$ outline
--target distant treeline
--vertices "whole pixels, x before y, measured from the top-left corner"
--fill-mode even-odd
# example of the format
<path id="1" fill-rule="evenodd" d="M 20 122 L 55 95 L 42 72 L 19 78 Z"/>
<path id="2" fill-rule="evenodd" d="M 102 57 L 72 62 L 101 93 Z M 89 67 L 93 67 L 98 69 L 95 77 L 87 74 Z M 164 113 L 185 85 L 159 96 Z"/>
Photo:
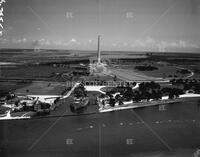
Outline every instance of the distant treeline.
<path id="1" fill-rule="evenodd" d="M 147 61 L 164 61 L 172 63 L 177 63 L 182 62 L 180 63 L 185 62 L 185 63 L 192 62 L 199 62 L 200 60 L 200 55 L 196 54 L 189 55 L 187 54 L 175 55 L 167 53 L 169 54 L 162 54 L 164 55 L 154 53 L 151 55 L 147 55 L 147 57 L 145 58 L 123 58 L 115 59 L 111 59 L 111 61 L 115 61 L 118 60 L 119 62 L 130 63 L 134 62 L 137 63 Z"/>
<path id="2" fill-rule="evenodd" d="M 151 71 L 159 69 L 158 68 L 154 66 L 149 65 L 145 65 L 143 66 L 136 66 L 135 69 L 142 71 Z"/>
<path id="3" fill-rule="evenodd" d="M 177 70 L 177 73 L 185 74 L 189 74 L 191 72 L 187 69 L 179 69 L 181 70 Z"/>
<path id="4" fill-rule="evenodd" d="M 79 60 L 75 59 L 77 60 L 70 60 L 64 61 L 58 62 L 60 61 L 55 62 L 41 63 L 41 65 L 47 65 L 60 64 L 81 64 L 79 63 L 85 64 L 89 64 L 89 59 L 77 59 Z"/>

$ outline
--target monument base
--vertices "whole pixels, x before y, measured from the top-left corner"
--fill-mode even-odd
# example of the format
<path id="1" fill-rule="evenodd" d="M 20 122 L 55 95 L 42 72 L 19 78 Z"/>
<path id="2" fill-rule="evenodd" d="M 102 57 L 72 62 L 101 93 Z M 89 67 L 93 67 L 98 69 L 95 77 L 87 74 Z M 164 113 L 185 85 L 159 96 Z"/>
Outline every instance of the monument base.
<path id="1" fill-rule="evenodd" d="M 90 74 L 93 75 L 105 75 L 109 74 L 109 72 L 106 66 L 106 64 L 97 62 L 98 63 L 90 64 Z"/>

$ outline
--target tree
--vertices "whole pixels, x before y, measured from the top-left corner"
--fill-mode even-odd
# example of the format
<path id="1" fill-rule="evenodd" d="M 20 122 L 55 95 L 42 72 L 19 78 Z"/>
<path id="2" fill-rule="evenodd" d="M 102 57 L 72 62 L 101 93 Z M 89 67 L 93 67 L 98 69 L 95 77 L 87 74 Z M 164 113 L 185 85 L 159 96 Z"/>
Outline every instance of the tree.
<path id="1" fill-rule="evenodd" d="M 136 86 L 137 83 L 136 82 L 132 82 L 133 87 Z"/>
<path id="2" fill-rule="evenodd" d="M 110 106 L 114 107 L 115 105 L 115 99 L 114 98 L 110 98 L 109 105 L 110 103 Z"/>
<path id="3" fill-rule="evenodd" d="M 135 91 L 133 95 L 133 96 L 132 100 L 136 102 L 142 101 L 141 100 L 141 96 L 139 92 L 137 91 Z"/>
<path id="4" fill-rule="evenodd" d="M 123 96 L 125 100 L 130 101 L 131 100 L 133 96 L 133 92 L 131 87 L 127 87 L 125 92 L 124 92 Z"/>
<path id="5" fill-rule="evenodd" d="M 123 105 L 123 97 L 120 96 L 120 94 L 117 94 L 115 97 L 115 101 L 120 103 L 119 104 L 119 105 Z"/>
<path id="6" fill-rule="evenodd" d="M 117 76 L 115 75 L 113 79 L 113 81 L 117 81 Z"/>
<path id="7" fill-rule="evenodd" d="M 82 86 L 75 88 L 74 93 L 75 97 L 83 97 L 87 96 L 87 93 L 84 87 Z"/>

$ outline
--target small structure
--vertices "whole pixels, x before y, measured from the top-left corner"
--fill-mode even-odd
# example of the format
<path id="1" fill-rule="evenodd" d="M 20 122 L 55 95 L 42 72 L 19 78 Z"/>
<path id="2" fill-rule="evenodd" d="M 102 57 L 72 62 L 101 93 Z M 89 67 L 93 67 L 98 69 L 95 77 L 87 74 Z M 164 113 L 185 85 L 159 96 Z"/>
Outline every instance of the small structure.
<path id="1" fill-rule="evenodd" d="M 74 99 L 72 103 L 70 104 L 70 108 L 72 112 L 75 112 L 86 107 L 89 103 L 89 98 L 87 97 L 78 97 L 80 98 L 74 97 Z"/>

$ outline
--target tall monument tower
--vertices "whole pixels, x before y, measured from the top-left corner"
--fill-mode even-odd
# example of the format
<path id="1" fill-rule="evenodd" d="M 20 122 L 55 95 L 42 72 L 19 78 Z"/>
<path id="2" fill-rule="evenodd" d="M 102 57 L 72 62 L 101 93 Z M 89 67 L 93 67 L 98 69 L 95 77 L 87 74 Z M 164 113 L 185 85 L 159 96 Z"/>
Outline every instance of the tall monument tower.
<path id="1" fill-rule="evenodd" d="M 101 59 L 100 52 L 101 54 L 100 49 L 100 35 L 98 35 L 98 42 L 97 55 L 98 63 L 101 63 Z"/>
<path id="2" fill-rule="evenodd" d="M 107 67 L 107 64 L 102 62 L 101 60 L 101 56 L 100 43 L 100 35 L 98 35 L 98 40 L 97 55 L 97 62 L 95 62 L 92 60 L 90 60 L 94 62 L 92 63 L 90 63 L 90 74 L 95 75 L 106 75 L 111 72 L 107 69 L 106 65 Z M 96 58 L 95 59 L 96 61 Z"/>

